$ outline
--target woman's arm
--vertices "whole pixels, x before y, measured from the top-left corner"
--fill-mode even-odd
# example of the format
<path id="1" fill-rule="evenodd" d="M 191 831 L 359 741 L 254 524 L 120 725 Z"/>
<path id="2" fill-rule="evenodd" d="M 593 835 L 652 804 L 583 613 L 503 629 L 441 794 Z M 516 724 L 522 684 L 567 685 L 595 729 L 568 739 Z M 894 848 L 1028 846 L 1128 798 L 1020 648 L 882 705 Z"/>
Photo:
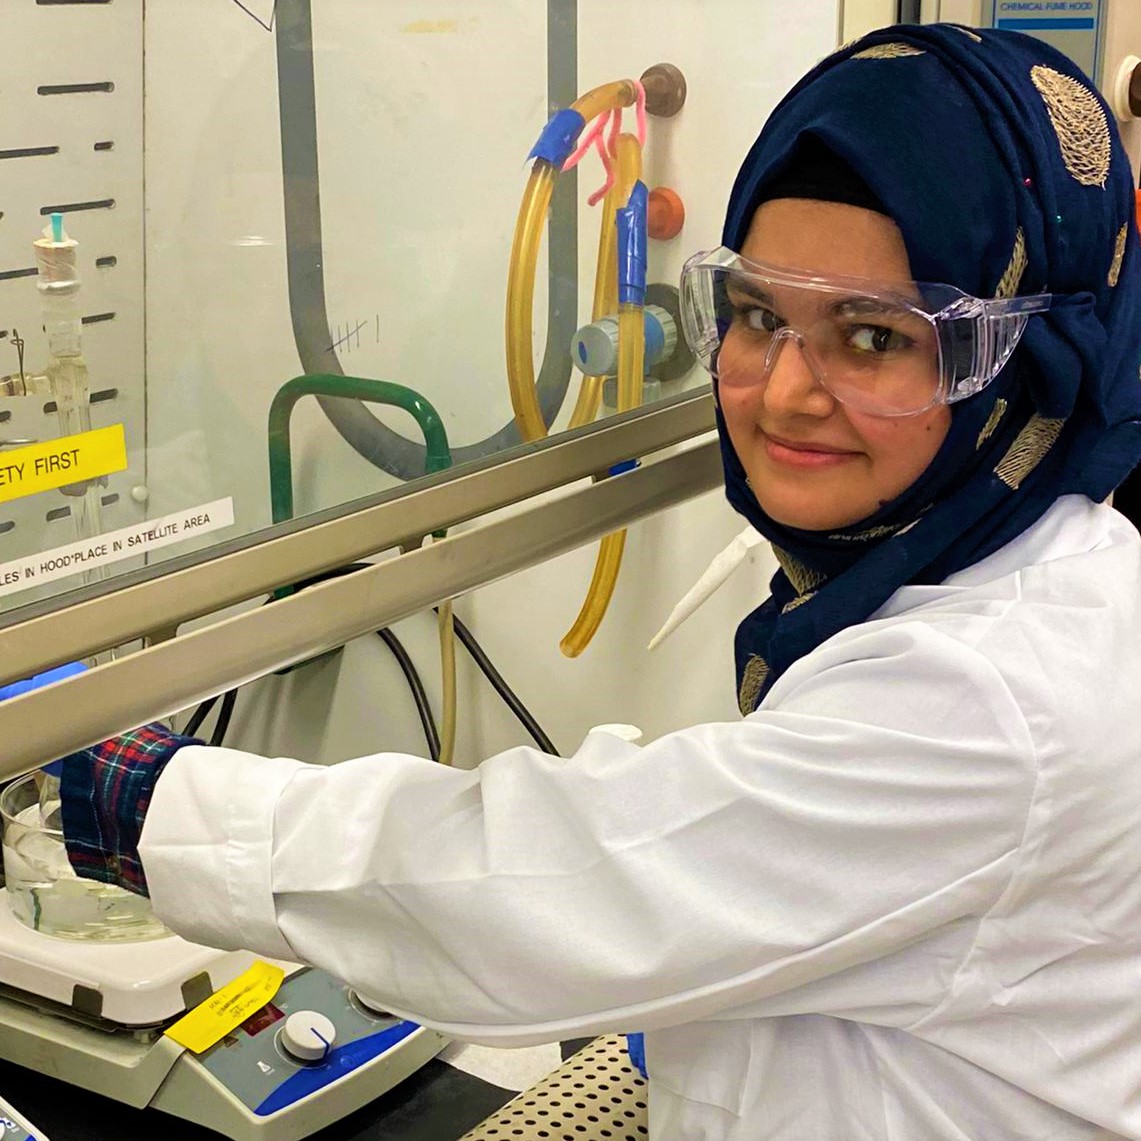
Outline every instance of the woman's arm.
<path id="1" fill-rule="evenodd" d="M 980 653 L 924 624 L 912 622 L 822 648 L 773 695 L 777 700 L 741 723 L 706 725 L 669 735 L 642 749 L 596 734 L 568 761 L 519 747 L 467 772 L 392 753 L 323 767 L 192 746 L 179 751 L 157 787 L 140 845 L 156 911 L 189 939 L 315 963 L 397 1011 L 469 1038 L 513 1044 L 605 1029 L 655 1028 L 718 1015 L 884 956 L 986 910 L 1008 884 L 1034 788 L 1035 758 L 1025 721 L 996 670 Z"/>

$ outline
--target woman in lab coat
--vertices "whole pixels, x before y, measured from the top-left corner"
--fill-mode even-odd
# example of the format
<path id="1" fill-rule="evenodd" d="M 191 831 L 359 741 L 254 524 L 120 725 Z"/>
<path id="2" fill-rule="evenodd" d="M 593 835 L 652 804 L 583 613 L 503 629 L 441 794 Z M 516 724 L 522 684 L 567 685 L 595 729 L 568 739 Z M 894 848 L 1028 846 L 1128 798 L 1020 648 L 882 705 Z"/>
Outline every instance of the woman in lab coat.
<path id="1" fill-rule="evenodd" d="M 736 643 L 743 721 L 678 731 L 642 748 L 596 733 L 567 761 L 517 747 L 465 772 L 390 753 L 325 767 L 206 748 L 153 727 L 71 758 L 65 776 L 65 823 L 76 868 L 150 889 L 159 917 L 189 940 L 317 964 L 395 1010 L 457 1037 L 508 1047 L 606 1031 L 646 1031 L 652 1138 L 740 1141 L 937 1141 L 1141 1137 L 1141 538 L 1103 500 L 1141 457 L 1141 270 L 1129 166 L 1102 102 L 1068 60 L 1032 39 L 943 26 L 879 31 L 823 61 L 777 109 L 747 158 L 732 192 L 721 251 L 694 259 L 684 283 L 692 337 L 716 376 L 728 498 L 781 552 L 771 598 L 740 625 Z M 932 282 L 1002 304 L 930 313 L 960 295 L 915 283 Z"/>

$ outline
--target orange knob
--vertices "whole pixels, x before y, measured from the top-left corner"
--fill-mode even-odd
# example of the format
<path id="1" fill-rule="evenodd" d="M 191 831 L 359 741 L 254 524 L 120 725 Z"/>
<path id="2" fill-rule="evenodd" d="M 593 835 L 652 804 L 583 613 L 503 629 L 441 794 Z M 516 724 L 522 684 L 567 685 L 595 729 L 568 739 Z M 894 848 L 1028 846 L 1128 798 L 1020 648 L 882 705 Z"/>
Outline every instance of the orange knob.
<path id="1" fill-rule="evenodd" d="M 1137 220 L 1139 229 L 1141 229 L 1141 189 L 1136 190 L 1136 200 Z M 652 198 L 652 191 L 651 193 L 651 200 Z"/>
<path id="2" fill-rule="evenodd" d="M 679 234 L 685 222 L 685 210 L 683 201 L 674 190 L 664 186 L 654 188 L 649 192 L 647 225 L 650 238 L 657 240 L 669 240 Z"/>

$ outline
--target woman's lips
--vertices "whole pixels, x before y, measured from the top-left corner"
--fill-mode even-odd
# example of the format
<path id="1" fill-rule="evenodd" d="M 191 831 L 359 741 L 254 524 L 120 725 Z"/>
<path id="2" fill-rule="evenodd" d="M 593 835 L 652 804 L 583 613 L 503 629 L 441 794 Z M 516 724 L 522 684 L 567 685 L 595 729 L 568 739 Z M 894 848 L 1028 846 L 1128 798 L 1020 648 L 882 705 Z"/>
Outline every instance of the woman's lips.
<path id="1" fill-rule="evenodd" d="M 861 453 L 833 448 L 823 444 L 783 440 L 761 432 L 766 454 L 773 462 L 800 468 L 818 468 L 842 465 L 857 457 Z"/>

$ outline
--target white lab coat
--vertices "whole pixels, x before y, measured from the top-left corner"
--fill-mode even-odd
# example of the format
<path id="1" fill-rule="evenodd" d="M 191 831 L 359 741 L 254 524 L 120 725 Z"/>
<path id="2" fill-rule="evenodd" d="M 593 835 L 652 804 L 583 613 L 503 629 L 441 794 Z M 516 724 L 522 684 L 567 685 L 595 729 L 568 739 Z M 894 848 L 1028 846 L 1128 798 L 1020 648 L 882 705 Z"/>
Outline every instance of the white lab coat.
<path id="1" fill-rule="evenodd" d="M 397 1011 L 467 1040 L 509 1046 L 606 1031 L 647 1030 L 651 1136 L 662 1141 L 1071 1141 L 1141 1135 L 1141 539 L 1113 509 L 1068 496 L 1017 541 L 942 585 L 902 588 L 871 620 L 838 635 L 786 671 L 757 712 L 738 723 L 699 725 L 639 747 L 595 733 L 566 761 L 517 747 L 467 773 L 394 753 L 323 767 L 200 747 L 182 749 L 159 782 L 143 834 L 142 855 L 158 915 L 189 940 L 316 963 Z"/>

